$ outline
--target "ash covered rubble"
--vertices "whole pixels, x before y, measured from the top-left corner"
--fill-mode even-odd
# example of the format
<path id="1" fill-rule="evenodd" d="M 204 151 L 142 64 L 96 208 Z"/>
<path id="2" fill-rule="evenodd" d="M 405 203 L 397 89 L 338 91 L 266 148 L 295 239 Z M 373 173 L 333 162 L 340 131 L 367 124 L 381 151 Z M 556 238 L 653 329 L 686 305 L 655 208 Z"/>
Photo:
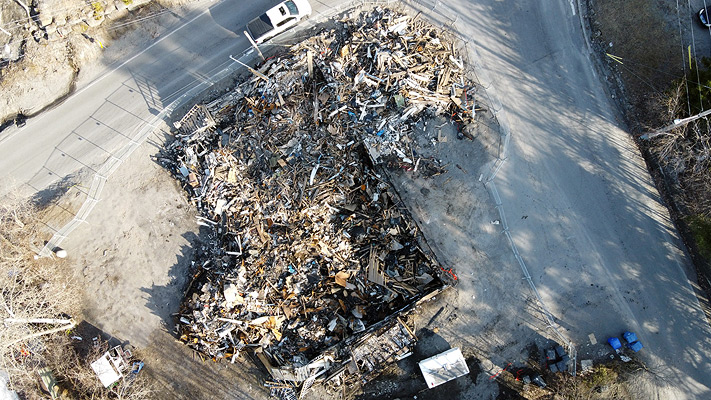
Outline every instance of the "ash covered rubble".
<path id="1" fill-rule="evenodd" d="M 195 106 L 177 124 L 176 140 L 166 147 L 162 161 L 184 185 L 200 214 L 197 221 L 209 229 L 209 239 L 196 254 L 196 269 L 181 307 L 177 327 L 179 339 L 208 358 L 235 360 L 243 350 L 253 352 L 271 374 L 273 394 L 287 398 L 297 387 L 304 391 L 317 380 L 337 386 L 345 382 L 368 379 L 389 363 L 409 355 L 417 339 L 405 320 L 414 307 L 457 282 L 454 272 L 438 264 L 413 220 L 382 172 L 382 168 L 400 168 L 429 177 L 447 171 L 436 159 L 417 156 L 411 136 L 415 123 L 445 114 L 466 137 L 475 111 L 474 92 L 451 40 L 426 23 L 379 7 L 313 36 L 259 66 L 231 90 L 210 103 Z"/>

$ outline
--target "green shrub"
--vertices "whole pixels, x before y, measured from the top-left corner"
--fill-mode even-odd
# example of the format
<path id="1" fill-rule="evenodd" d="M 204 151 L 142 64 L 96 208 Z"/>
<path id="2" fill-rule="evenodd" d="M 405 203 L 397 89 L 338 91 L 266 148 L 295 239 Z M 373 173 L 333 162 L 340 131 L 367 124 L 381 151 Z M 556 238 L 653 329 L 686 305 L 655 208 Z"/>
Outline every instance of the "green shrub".
<path id="1" fill-rule="evenodd" d="M 618 377 L 618 373 L 612 368 L 604 365 L 600 365 L 595 367 L 592 374 L 589 378 L 588 383 L 591 388 L 599 387 L 608 386 L 617 382 Z"/>
<path id="2" fill-rule="evenodd" d="M 711 218 L 697 215 L 688 218 L 688 223 L 697 246 L 702 257 L 707 261 L 711 261 Z"/>
<path id="3" fill-rule="evenodd" d="M 104 9 L 103 5 L 99 2 L 98 1 L 92 3 L 92 7 L 94 11 L 93 16 L 95 20 L 100 20 L 103 16 Z"/>

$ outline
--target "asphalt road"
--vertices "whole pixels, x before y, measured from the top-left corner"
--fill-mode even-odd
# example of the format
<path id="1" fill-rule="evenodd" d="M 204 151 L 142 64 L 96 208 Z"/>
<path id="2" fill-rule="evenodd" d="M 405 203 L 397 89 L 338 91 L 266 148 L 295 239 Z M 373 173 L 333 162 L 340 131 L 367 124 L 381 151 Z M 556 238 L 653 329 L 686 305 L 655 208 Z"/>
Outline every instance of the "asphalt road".
<path id="1" fill-rule="evenodd" d="M 448 2 L 430 14 L 435 19 L 443 10 L 458 17 L 456 26 L 475 43 L 506 112 L 500 115 L 512 132 L 510 154 L 496 180 L 509 221 L 512 235 L 547 306 L 584 356 L 589 334 L 593 333 L 600 342 L 627 329 L 634 330 L 646 346 L 640 355 L 650 369 L 659 375 L 662 398 L 707 398 L 711 396 L 711 331 L 695 296 L 694 277 L 675 230 L 640 157 L 616 115 L 590 63 L 575 5 L 566 0 L 542 2 L 481 0 Z M 62 104 L 29 121 L 23 130 L 4 132 L 0 140 L 0 178 L 35 193 L 80 169 L 95 168 L 122 148 L 139 129 L 154 123 L 162 108 L 229 65 L 228 55 L 240 53 L 249 46 L 241 33 L 246 22 L 266 7 L 252 1 L 227 1 L 200 4 L 166 29 L 152 46 L 141 51 L 123 65 L 111 65 L 100 78 L 84 86 Z M 328 6 L 313 1 L 316 13 Z"/>
<path id="2" fill-rule="evenodd" d="M 137 50 L 136 54 L 107 67 L 101 74 L 78 87 L 76 93 L 61 104 L 37 117 L 30 119 L 23 129 L 9 128 L 0 137 L 0 175 L 4 183 L 0 188 L 0 197 L 17 188 L 23 193 L 32 193 L 44 190 L 80 170 L 92 173 L 109 158 L 116 155 L 142 129 L 157 122 L 156 116 L 166 107 L 185 93 L 201 84 L 208 84 L 216 73 L 228 67 L 236 67 L 228 56 L 241 54 L 250 45 L 242 32 L 250 19 L 264 11 L 264 6 L 278 2 L 223 1 L 219 2 L 201 1 L 173 20 L 169 26 L 163 26 L 159 36 L 146 48 Z"/>

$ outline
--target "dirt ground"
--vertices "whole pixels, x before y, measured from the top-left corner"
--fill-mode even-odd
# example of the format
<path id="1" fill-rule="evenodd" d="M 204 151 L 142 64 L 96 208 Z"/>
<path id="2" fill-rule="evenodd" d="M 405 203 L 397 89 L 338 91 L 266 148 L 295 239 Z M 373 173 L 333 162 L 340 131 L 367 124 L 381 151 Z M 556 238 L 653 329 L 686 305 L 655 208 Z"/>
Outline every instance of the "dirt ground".
<path id="1" fill-rule="evenodd" d="M 255 367 L 241 360 L 234 365 L 204 362 L 173 336 L 173 313 L 177 312 L 184 288 L 190 277 L 190 268 L 194 249 L 200 247 L 200 235 L 193 206 L 188 205 L 182 189 L 170 175 L 152 159 L 164 143 L 166 129 L 154 133 L 148 140 L 111 179 L 104 189 L 102 200 L 94 210 L 89 223 L 76 230 L 62 245 L 69 251 L 77 279 L 84 287 L 83 319 L 123 343 L 129 343 L 142 350 L 145 355 L 146 371 L 156 382 L 155 398 L 176 399 L 217 398 L 265 398 L 256 374 L 246 373 Z"/>
<path id="2" fill-rule="evenodd" d="M 76 316 L 116 341 L 140 348 L 147 366 L 145 371 L 155 382 L 153 399 L 194 399 L 217 398 L 260 399 L 268 396 L 253 368 L 254 364 L 240 359 L 233 365 L 202 360 L 174 338 L 172 313 L 176 312 L 183 293 L 183 287 L 189 278 L 193 251 L 199 244 L 199 231 L 193 206 L 188 206 L 182 190 L 168 173 L 152 159 L 163 146 L 169 130 L 165 125 L 154 133 L 111 178 L 87 223 L 73 232 L 63 245 L 70 253 L 68 260 L 82 292 L 82 315 Z M 80 36 L 75 36 L 68 41 L 85 51 L 94 52 L 79 60 L 81 72 L 73 75 L 74 83 L 60 87 L 38 85 L 33 95 L 56 99 L 61 98 L 71 86 L 88 83 L 141 46 L 161 34 L 162 26 L 170 26 L 181 16 L 177 5 L 197 2 L 188 0 L 165 0 L 145 6 L 114 26 L 109 23 L 90 31 L 91 36 L 101 41 L 104 49 Z M 44 219 L 50 233 L 69 221 L 85 199 L 91 174 L 86 171 L 79 171 L 35 198 L 49 206 Z M 39 49 L 44 51 L 36 61 L 45 67 L 37 69 L 28 64 L 17 64 L 18 71 L 35 74 L 17 74 L 5 69 L 2 79 L 4 99 L 16 99 L 34 85 L 37 75 L 53 80 L 71 60 L 66 57 L 67 42 L 54 41 Z M 140 25 L 130 24 L 131 18 L 145 18 Z M 55 62 L 48 62 L 45 56 L 55 57 Z M 165 12 L 165 6 L 173 7 L 172 12 Z M 48 68 L 54 64 L 58 71 Z"/>
<path id="3" fill-rule="evenodd" d="M 644 129 L 667 123 L 657 103 L 670 87 L 671 80 L 683 76 L 684 55 L 686 50 L 681 48 L 680 26 L 686 37 L 690 28 L 698 28 L 694 25 L 690 26 L 692 14 L 686 7 L 682 7 L 677 15 L 676 2 L 670 0 L 651 2 L 647 0 L 587 0 L 589 21 L 591 25 L 591 39 L 600 60 L 612 73 L 607 75 L 611 90 L 618 92 L 615 97 L 625 113 L 629 125 L 638 132 Z M 622 63 L 617 62 L 605 53 L 622 58 Z M 654 38 L 654 46 L 649 45 L 650 38 Z"/>
<path id="4" fill-rule="evenodd" d="M 266 393 L 258 381 L 264 375 L 247 373 L 256 369 L 248 360 L 241 360 L 237 365 L 204 363 L 174 339 L 172 314 L 176 312 L 190 274 L 193 253 L 203 239 L 197 226 L 193 207 L 187 204 L 183 191 L 171 176 L 153 160 L 170 135 L 167 126 L 155 133 L 108 182 L 89 223 L 76 230 L 64 244 L 76 268 L 77 277 L 85 286 L 84 317 L 88 322 L 119 340 L 131 343 L 148 354 L 146 371 L 155 377 L 158 385 L 157 398 L 266 398 Z M 475 140 L 457 140 L 454 126 L 445 120 L 430 121 L 418 134 L 418 151 L 423 158 L 436 157 L 447 165 L 448 173 L 425 179 L 410 171 L 392 170 L 390 177 L 426 236 L 437 239 L 428 242 L 444 265 L 457 271 L 460 284 L 419 310 L 415 323 L 420 341 L 417 357 L 408 359 L 401 367 L 407 376 L 417 376 L 390 391 L 377 385 L 365 389 L 365 393 L 377 392 L 386 397 L 404 390 L 418 393 L 426 389 L 420 375 L 415 373 L 416 362 L 451 347 L 461 347 L 469 359 L 498 351 L 504 357 L 518 357 L 528 341 L 518 341 L 519 336 L 545 343 L 545 332 L 536 332 L 539 320 L 519 321 L 505 318 L 505 314 L 518 313 L 531 305 L 531 299 L 519 294 L 526 292 L 516 270 L 496 268 L 497 263 L 514 265 L 495 221 L 497 214 L 482 183 L 477 180 L 498 150 L 498 130 L 490 114 L 481 112 Z M 473 398 L 480 398 L 486 392 L 496 397 L 499 385 L 492 381 L 487 391 L 473 384 L 492 373 L 504 360 L 486 361 L 487 368 L 477 365 L 471 381 L 456 390 Z M 452 389 L 444 386 L 428 395 L 435 396 Z"/>
<path id="5" fill-rule="evenodd" d="M 480 112 L 473 140 L 456 138 L 456 128 L 446 120 L 432 120 L 418 129 L 416 148 L 419 157 L 440 159 L 448 172 L 427 179 L 412 171 L 390 169 L 388 175 L 444 267 L 455 269 L 459 284 L 420 308 L 414 318 L 415 331 L 420 340 L 414 355 L 393 366 L 383 377 L 361 388 L 349 388 L 349 394 L 364 399 L 381 399 L 412 396 L 435 399 L 454 393 L 461 399 L 511 398 L 513 391 L 495 378 L 506 368 L 505 375 L 524 370 L 531 359 L 540 364 L 542 349 L 554 346 L 535 302 L 523 280 L 497 223 L 498 214 L 479 176 L 487 171 L 500 145 L 498 127 L 489 112 Z M 149 138 L 149 142 L 131 157 L 131 162 L 112 176 L 88 224 L 77 230 L 64 243 L 76 268 L 77 277 L 85 286 L 84 319 L 119 340 L 141 348 L 146 355 L 146 370 L 157 382 L 156 398 L 267 398 L 267 393 L 259 381 L 265 378 L 248 359 L 235 364 L 204 362 L 174 338 L 172 314 L 176 312 L 191 270 L 191 257 L 204 239 L 198 231 L 194 213 L 174 179 L 153 160 L 163 143 L 170 138 L 167 126 Z M 416 362 L 450 348 L 460 346 L 470 366 L 470 376 L 433 389 L 427 389 Z M 339 398 L 341 393 L 312 392 L 318 398 Z"/>

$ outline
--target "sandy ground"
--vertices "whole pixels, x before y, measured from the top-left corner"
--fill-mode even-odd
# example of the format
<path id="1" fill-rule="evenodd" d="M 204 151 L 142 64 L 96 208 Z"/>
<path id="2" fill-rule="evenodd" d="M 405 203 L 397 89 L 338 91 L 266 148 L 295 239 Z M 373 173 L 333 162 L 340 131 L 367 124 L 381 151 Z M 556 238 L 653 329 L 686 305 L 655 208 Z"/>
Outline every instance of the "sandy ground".
<path id="1" fill-rule="evenodd" d="M 440 158 L 447 167 L 448 173 L 426 179 L 413 172 L 393 171 L 389 175 L 443 266 L 455 269 L 460 284 L 419 309 L 415 321 L 416 333 L 420 339 L 415 354 L 392 368 L 385 377 L 365 387 L 360 396 L 364 398 L 392 398 L 396 396 L 416 396 L 426 398 L 488 399 L 506 395 L 506 391 L 493 377 L 505 367 L 510 371 L 524 366 L 529 358 L 536 358 L 537 350 L 551 345 L 552 332 L 546 330 L 537 304 L 533 299 L 497 222 L 498 214 L 488 192 L 479 178 L 489 167 L 500 146 L 498 128 L 489 113 L 481 113 L 475 140 L 457 140 L 453 126 L 445 121 L 432 121 L 418 135 L 418 150 L 423 156 Z M 156 382 L 155 399 L 262 399 L 268 396 L 260 381 L 263 377 L 249 360 L 242 359 L 235 364 L 204 362 L 174 338 L 172 316 L 177 310 L 190 275 L 191 260 L 202 239 L 195 218 L 194 207 L 188 204 L 181 188 L 153 159 L 169 137 L 169 126 L 163 124 L 111 177 L 89 219 L 64 242 L 76 277 L 83 289 L 83 319 L 117 340 L 140 348 L 145 355 L 146 371 Z M 107 45 L 102 63 L 85 63 L 78 78 L 78 87 L 87 84 L 130 54 L 132 50 L 161 34 L 157 26 L 168 26 L 176 20 L 176 14 L 164 13 L 139 29 L 103 36 Z M 470 375 L 433 390 L 427 390 L 416 363 L 451 347 L 461 347 L 471 369 Z M 49 225 L 57 228 L 80 207 L 85 188 L 76 182 L 86 182 L 81 173 L 66 182 L 48 220 Z"/>
<path id="2" fill-rule="evenodd" d="M 362 398 L 383 398 L 415 396 L 419 399 L 435 399 L 447 397 L 462 399 L 483 399 L 504 395 L 498 381 L 489 378 L 511 363 L 510 369 L 523 367 L 529 358 L 529 346 L 542 347 L 551 346 L 550 333 L 546 331 L 536 304 L 523 280 L 498 222 L 499 217 L 488 192 L 479 177 L 486 173 L 500 146 L 498 126 L 488 113 L 481 113 L 474 140 L 457 140 L 454 126 L 444 120 L 432 121 L 418 134 L 416 150 L 424 157 L 430 156 L 442 160 L 449 172 L 426 179 L 413 172 L 391 171 L 388 175 L 419 225 L 433 250 L 445 268 L 453 267 L 458 274 L 459 285 L 421 309 L 415 323 L 420 341 L 413 356 L 403 361 L 391 372 L 397 379 L 389 375 L 367 386 Z M 460 347 L 470 366 L 470 375 L 433 389 L 427 389 L 416 363 L 451 347 Z M 447 141 L 434 142 L 439 136 Z"/>
<path id="3" fill-rule="evenodd" d="M 362 398 L 391 398 L 396 395 L 411 395 L 420 398 L 437 398 L 456 393 L 456 399 L 488 399 L 503 394 L 504 389 L 492 378 L 505 367 L 523 367 L 532 355 L 530 349 L 551 346 L 552 332 L 548 331 L 497 222 L 498 214 L 488 192 L 479 178 L 488 169 L 500 147 L 498 127 L 490 114 L 481 112 L 475 140 L 458 140 L 453 126 L 445 121 L 432 121 L 418 133 L 418 149 L 422 156 L 440 158 L 449 171 L 433 178 L 424 178 L 413 172 L 393 171 L 388 174 L 442 264 L 458 273 L 459 284 L 418 311 L 415 326 L 420 342 L 414 355 L 395 366 L 385 379 L 376 381 L 363 389 Z M 152 160 L 169 136 L 169 127 L 163 126 L 110 178 L 88 222 L 74 232 L 62 245 L 69 251 L 77 278 L 84 286 L 84 319 L 119 341 L 130 343 L 148 353 L 146 372 L 157 379 L 156 398 L 266 398 L 267 394 L 252 363 L 242 359 L 235 365 L 203 362 L 174 339 L 172 314 L 177 312 L 189 275 L 193 251 L 201 245 L 193 207 L 186 202 L 182 190 L 168 173 Z M 471 367 L 471 375 L 433 390 L 427 390 L 416 363 L 451 347 L 461 347 Z M 65 216 L 77 208 L 78 188 L 69 190 L 58 204 L 59 213 Z"/>
<path id="4" fill-rule="evenodd" d="M 265 398 L 269 395 L 257 380 L 258 374 L 246 373 L 255 367 L 246 360 L 240 360 L 233 365 L 203 361 L 173 336 L 173 313 L 177 312 L 187 282 L 194 249 L 200 246 L 199 232 L 194 207 L 188 204 L 182 189 L 170 175 L 153 159 L 169 137 L 169 127 L 163 123 L 109 179 L 88 221 L 75 231 L 61 245 L 70 252 L 69 259 L 77 279 L 83 287 L 83 319 L 106 334 L 123 343 L 130 343 L 141 350 L 147 366 L 145 370 L 155 381 L 154 399 L 177 399 L 234 398 L 242 399 Z M 161 7 L 155 4 L 141 12 L 146 15 L 160 14 L 138 27 L 129 25 L 122 29 L 109 31 L 104 38 L 106 46 L 100 62 L 86 62 L 78 79 L 78 88 L 88 84 L 129 57 L 138 48 L 162 34 L 165 29 L 179 20 L 181 11 L 161 12 Z M 69 220 L 85 200 L 90 173 L 81 171 L 62 182 L 53 194 L 61 197 L 46 199 L 52 202 L 47 218 L 48 230 L 56 229 Z M 173 1 L 182 4 L 191 2 Z"/>

